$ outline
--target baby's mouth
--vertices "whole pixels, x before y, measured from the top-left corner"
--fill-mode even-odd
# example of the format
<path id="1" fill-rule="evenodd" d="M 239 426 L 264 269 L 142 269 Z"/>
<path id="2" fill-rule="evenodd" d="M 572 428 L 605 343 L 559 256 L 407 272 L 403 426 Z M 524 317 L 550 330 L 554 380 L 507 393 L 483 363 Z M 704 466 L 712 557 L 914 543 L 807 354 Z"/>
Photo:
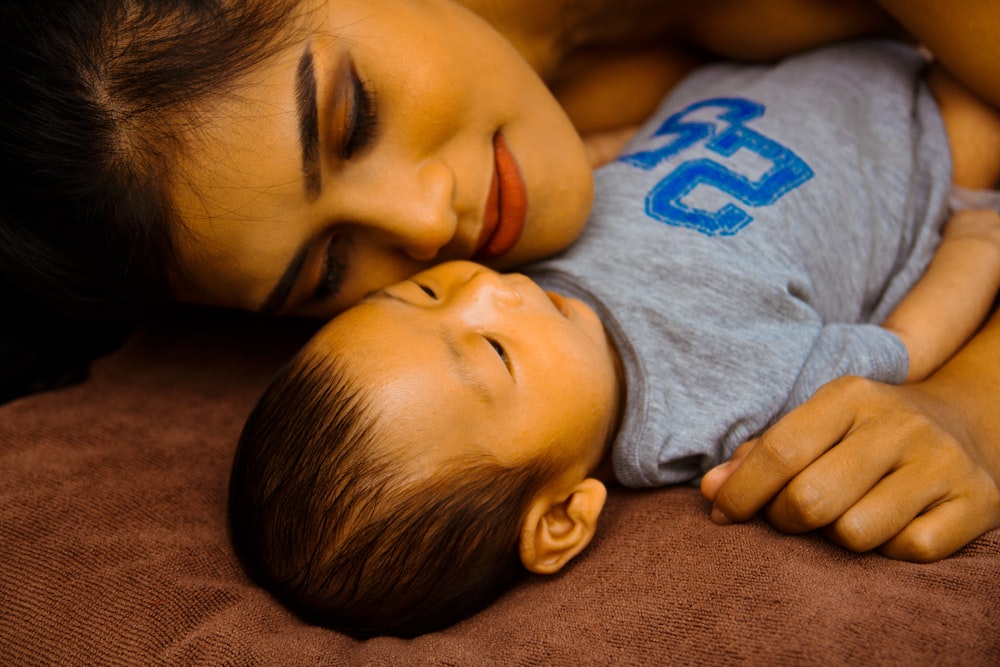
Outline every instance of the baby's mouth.
<path id="1" fill-rule="evenodd" d="M 549 291 L 545 291 L 546 295 L 556 308 L 564 317 L 569 318 L 571 314 L 568 303 L 564 297 L 557 293 Z"/>

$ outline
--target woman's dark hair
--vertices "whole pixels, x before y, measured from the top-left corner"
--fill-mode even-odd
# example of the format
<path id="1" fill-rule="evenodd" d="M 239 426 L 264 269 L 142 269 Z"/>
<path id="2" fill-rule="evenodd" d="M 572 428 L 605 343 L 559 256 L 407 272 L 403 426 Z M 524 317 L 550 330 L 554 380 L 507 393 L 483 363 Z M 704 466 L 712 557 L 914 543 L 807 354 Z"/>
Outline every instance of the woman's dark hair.
<path id="1" fill-rule="evenodd" d="M 519 559 L 519 527 L 532 497 L 553 475 L 556 465 L 544 461 L 509 467 L 482 455 L 447 462 L 428 479 L 414 480 L 397 447 L 378 448 L 378 439 L 390 426 L 379 422 L 364 394 L 353 386 L 334 358 L 299 357 L 279 373 L 250 415 L 240 439 L 230 480 L 229 511 L 232 541 L 248 574 L 304 619 L 361 638 L 384 634 L 408 637 L 443 628 L 469 616 L 499 596 L 526 573 Z"/>
<path id="2" fill-rule="evenodd" d="M 0 401 L 5 389 L 46 371 L 32 362 L 74 352 L 52 347 L 58 342 L 93 349 L 83 338 L 100 337 L 168 298 L 171 284 L 183 284 L 184 275 L 174 253 L 174 239 L 183 230 L 167 193 L 172 163 L 197 120 L 198 103 L 227 93 L 233 80 L 280 49 L 298 0 L 4 0 L 0 5 L 0 157 L 3 161 L 0 201 L 0 308 L 4 314 L 0 332 Z M 55 334 L 69 328 L 71 337 Z"/>

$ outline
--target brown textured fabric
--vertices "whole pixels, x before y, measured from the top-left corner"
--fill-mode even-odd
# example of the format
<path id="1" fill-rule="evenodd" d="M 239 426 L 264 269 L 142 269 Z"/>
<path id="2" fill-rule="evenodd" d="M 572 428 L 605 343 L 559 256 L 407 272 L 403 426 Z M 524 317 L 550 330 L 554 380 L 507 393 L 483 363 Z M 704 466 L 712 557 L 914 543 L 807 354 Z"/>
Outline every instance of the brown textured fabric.
<path id="1" fill-rule="evenodd" d="M 241 424 L 268 377 L 305 336 L 289 324 L 260 323 L 239 316 L 197 315 L 180 324 L 147 328 L 133 337 L 124 349 L 99 362 L 87 383 L 0 406 L 0 664 L 252 665 L 439 664 L 447 665 L 772 664 L 1000 665 L 1000 531 L 991 532 L 944 562 L 918 565 L 850 554 L 816 536 L 784 537 L 759 522 L 718 529 L 707 520 L 707 506 L 695 490 L 683 488 L 637 493 L 614 490 L 596 543 L 559 577 L 530 579 L 481 614 L 446 631 L 407 641 L 385 638 L 361 642 L 298 621 L 245 579 L 235 561 L 225 535 L 224 503 L 230 459 Z"/>

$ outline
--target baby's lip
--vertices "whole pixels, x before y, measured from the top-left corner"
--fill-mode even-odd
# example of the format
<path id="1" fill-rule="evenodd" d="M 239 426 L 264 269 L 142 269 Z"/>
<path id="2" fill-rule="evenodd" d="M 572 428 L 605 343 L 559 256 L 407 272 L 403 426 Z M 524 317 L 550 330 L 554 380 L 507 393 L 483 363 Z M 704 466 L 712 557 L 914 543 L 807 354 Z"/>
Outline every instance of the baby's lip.
<path id="1" fill-rule="evenodd" d="M 481 261 L 499 257 L 510 251 L 517 243 L 524 229 L 527 205 L 526 187 L 514 157 L 508 148 L 502 134 L 498 131 L 494 136 L 494 171 L 484 211 L 484 218 L 473 259 Z"/>
<path id="2" fill-rule="evenodd" d="M 545 291 L 546 295 L 556 308 L 564 317 L 569 318 L 571 313 L 566 298 L 557 293 L 550 291 Z"/>

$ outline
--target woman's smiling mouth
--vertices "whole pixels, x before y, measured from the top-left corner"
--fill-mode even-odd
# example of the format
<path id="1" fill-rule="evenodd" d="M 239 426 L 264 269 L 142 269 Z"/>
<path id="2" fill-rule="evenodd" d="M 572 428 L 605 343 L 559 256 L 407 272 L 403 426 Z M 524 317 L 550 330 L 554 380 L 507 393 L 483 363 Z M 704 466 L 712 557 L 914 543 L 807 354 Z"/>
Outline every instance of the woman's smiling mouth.
<path id="1" fill-rule="evenodd" d="M 496 258 L 505 254 L 515 246 L 524 228 L 527 205 L 526 188 L 514 157 L 507 147 L 502 135 L 499 131 L 494 137 L 495 168 L 486 205 L 483 225 L 474 258 L 481 261 Z"/>

